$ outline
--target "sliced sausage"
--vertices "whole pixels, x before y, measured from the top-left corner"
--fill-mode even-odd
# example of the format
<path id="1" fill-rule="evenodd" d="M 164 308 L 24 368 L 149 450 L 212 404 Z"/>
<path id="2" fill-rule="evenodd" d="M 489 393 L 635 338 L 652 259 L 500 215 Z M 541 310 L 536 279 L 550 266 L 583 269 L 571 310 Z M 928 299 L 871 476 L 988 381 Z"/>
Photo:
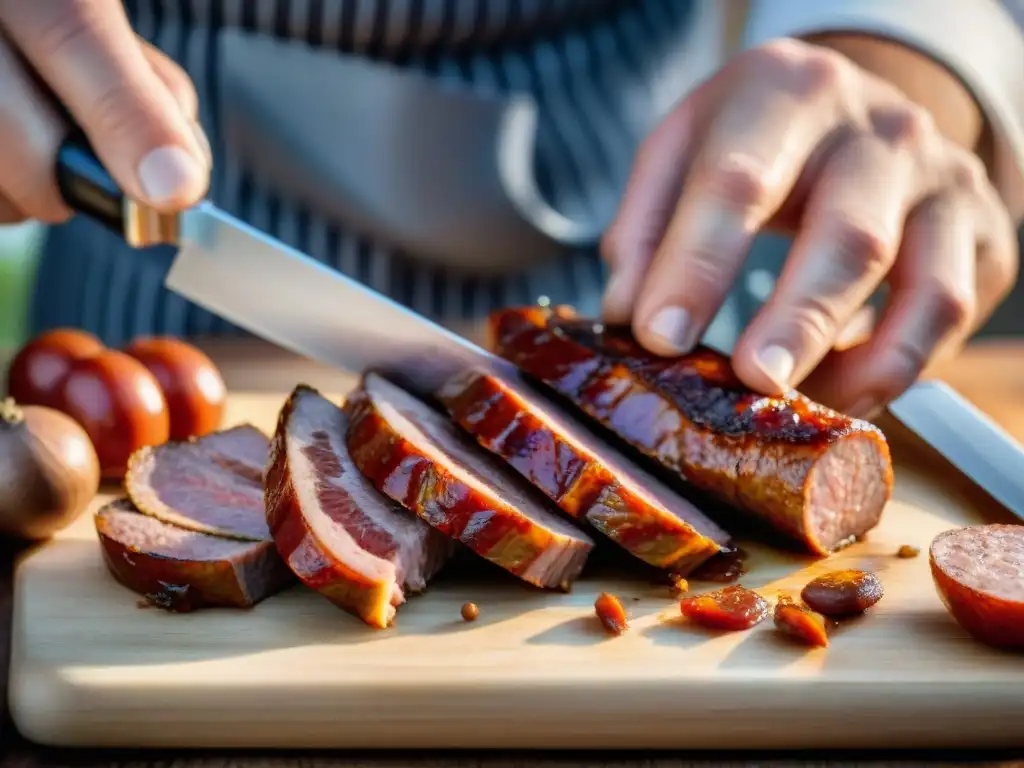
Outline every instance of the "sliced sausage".
<path id="1" fill-rule="evenodd" d="M 541 496 L 533 497 L 517 476 L 473 443 L 453 424 L 420 400 L 380 376 L 369 372 L 345 405 L 350 420 L 346 441 L 355 464 L 375 487 L 447 535 L 465 544 L 469 549 L 526 581 L 539 587 L 568 589 L 580 572 L 594 544 L 588 535 L 544 507 Z"/>
<path id="2" fill-rule="evenodd" d="M 144 597 L 148 603 L 171 612 L 184 612 L 213 607 L 251 607 L 293 582 L 293 576 L 270 542 L 253 542 L 216 536 L 180 527 L 141 513 L 133 507 L 128 499 L 122 498 L 103 506 L 94 517 L 106 566 L 119 583 Z"/>
<path id="3" fill-rule="evenodd" d="M 512 382 L 491 373 L 471 370 L 451 378 L 437 394 L 454 420 L 483 446 L 501 458 L 572 517 L 585 520 L 643 562 L 685 575 L 729 544 L 729 536 L 700 511 L 647 473 L 634 468 L 615 450 L 587 434 L 554 404 L 546 403 L 522 384 Z"/>
<path id="4" fill-rule="evenodd" d="M 1024 650 L 1024 525 L 988 524 L 950 530 L 939 534 L 932 542 L 929 554 L 931 572 L 939 595 L 948 611 L 966 632 L 979 641 L 998 648 Z"/>
<path id="5" fill-rule="evenodd" d="M 882 432 L 869 423 L 846 417 L 793 392 L 781 397 L 763 397 L 741 384 L 725 356 L 704 347 L 679 358 L 660 358 L 641 348 L 626 329 L 608 328 L 574 316 L 570 310 L 533 308 L 503 310 L 491 315 L 488 333 L 492 350 L 549 386 L 628 443 L 694 485 L 763 520 L 816 554 L 825 555 L 875 528 L 892 491 L 893 479 L 889 449 Z"/>
<path id="6" fill-rule="evenodd" d="M 267 522 L 280 555 L 300 580 L 336 605 L 380 629 L 390 625 L 407 592 L 421 592 L 454 550 L 451 540 L 376 491 L 355 467 L 344 443 L 348 420 L 341 409 L 308 386 L 296 386 L 280 413 L 272 445 L 265 496 Z"/>
<path id="7" fill-rule="evenodd" d="M 263 499 L 263 473 L 269 453 L 269 438 L 252 425 L 243 425 L 192 440 L 166 443 L 159 446 L 143 448 L 131 457 L 124 485 L 131 501 L 141 512 L 179 526 L 216 535 L 252 541 L 271 541 L 272 537 L 266 522 Z"/>

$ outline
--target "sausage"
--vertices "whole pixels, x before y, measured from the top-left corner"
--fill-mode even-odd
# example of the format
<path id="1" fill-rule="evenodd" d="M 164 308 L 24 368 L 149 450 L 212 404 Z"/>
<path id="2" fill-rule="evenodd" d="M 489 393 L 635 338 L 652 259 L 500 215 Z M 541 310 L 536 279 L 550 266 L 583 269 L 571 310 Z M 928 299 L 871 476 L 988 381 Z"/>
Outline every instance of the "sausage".
<path id="1" fill-rule="evenodd" d="M 811 580 L 801 591 L 801 598 L 812 609 L 826 616 L 838 618 L 860 614 L 878 602 L 883 596 L 883 588 L 876 574 L 859 570 L 847 569 L 830 572 Z"/>
<path id="2" fill-rule="evenodd" d="M 1024 650 L 1024 525 L 990 524 L 973 526 L 945 531 L 934 538 L 929 551 L 930 570 L 938 593 L 947 610 L 965 631 L 977 640 L 994 647 L 1011 650 Z"/>
<path id="3" fill-rule="evenodd" d="M 453 553 L 452 541 L 374 489 L 354 466 L 346 445 L 347 418 L 341 409 L 308 385 L 297 385 L 281 410 L 272 443 L 265 493 L 265 517 L 279 554 L 301 581 L 336 605 L 378 629 L 392 625 L 398 607 L 406 601 L 406 593 L 421 592 Z"/>
<path id="4" fill-rule="evenodd" d="M 718 590 L 683 599 L 680 603 L 680 610 L 683 616 L 700 625 L 713 629 L 731 631 L 740 631 L 750 629 L 765 619 L 769 611 L 768 603 L 757 593 L 740 585 L 730 585 Z"/>
<path id="5" fill-rule="evenodd" d="M 490 315 L 487 340 L 493 351 L 549 386 L 635 448 L 700 489 L 763 520 L 815 554 L 825 555 L 864 535 L 877 525 L 894 486 L 891 459 L 886 438 L 876 426 L 834 412 L 793 391 L 781 397 L 761 397 L 740 383 L 726 357 L 703 346 L 680 358 L 661 358 L 643 350 L 626 329 L 602 327 L 563 308 L 528 307 L 503 310 Z"/>
<path id="6" fill-rule="evenodd" d="M 671 570 L 684 576 L 729 545 L 729 535 L 683 498 L 646 473 L 631 467 L 623 456 L 575 424 L 565 412 L 531 392 L 526 386 L 485 371 L 469 370 L 452 378 L 436 393 L 454 421 L 485 448 L 494 453 L 573 518 L 584 520 L 634 556 L 653 566 Z"/>
<path id="7" fill-rule="evenodd" d="M 225 607 L 249 608 L 293 583 L 294 578 L 269 541 L 254 542 L 216 536 L 180 527 L 140 513 L 127 498 L 120 498 L 100 508 L 94 519 L 105 563 L 112 576 L 125 587 L 143 596 L 148 603 L 168 611 L 182 613 L 204 608 Z"/>
<path id="8" fill-rule="evenodd" d="M 829 619 L 806 606 L 797 604 L 790 599 L 780 599 L 776 605 L 773 618 L 775 626 L 785 634 L 803 643 L 818 647 L 825 647 L 829 645 L 828 631 L 830 624 Z"/>
<path id="9" fill-rule="evenodd" d="M 242 425 L 193 440 L 173 441 L 154 447 L 143 447 L 130 458 L 125 480 L 125 489 L 132 503 L 142 512 L 172 524 L 210 534 L 252 541 L 271 541 L 272 537 L 266 523 L 263 499 L 263 473 L 269 454 L 269 438 L 252 425 Z"/>
<path id="10" fill-rule="evenodd" d="M 595 542 L 572 523 L 546 508 L 521 479 L 474 443 L 449 420 L 406 391 L 369 371 L 345 405 L 349 420 L 346 442 L 355 465 L 373 486 L 445 534 L 467 546 L 472 551 L 527 582 L 540 587 L 567 590 L 580 573 Z"/>

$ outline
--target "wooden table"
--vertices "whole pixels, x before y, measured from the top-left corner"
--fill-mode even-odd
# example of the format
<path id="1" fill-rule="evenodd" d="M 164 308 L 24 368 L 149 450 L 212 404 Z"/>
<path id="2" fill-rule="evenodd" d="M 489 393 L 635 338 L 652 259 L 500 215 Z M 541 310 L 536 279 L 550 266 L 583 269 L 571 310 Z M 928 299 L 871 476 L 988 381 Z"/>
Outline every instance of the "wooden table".
<path id="1" fill-rule="evenodd" d="M 737 752 L 679 755 L 651 754 L 430 754 L 327 754 L 165 753 L 47 750 L 25 742 L 14 731 L 7 713 L 5 694 L 0 710 L 0 768 L 31 768 L 35 766 L 121 766 L 137 768 L 162 766 L 171 761 L 183 768 L 202 768 L 229 765 L 298 767 L 302 765 L 335 766 L 465 766 L 568 766 L 613 765 L 654 767 L 712 765 L 727 762 L 733 765 L 826 765 L 835 766 L 872 765 L 941 765 L 958 764 L 1024 767 L 1024 754 L 901 753 L 896 755 L 803 753 L 766 755 Z M 933 372 L 994 418 L 1019 439 L 1024 441 L 1024 342 L 1015 340 L 989 340 L 971 345 L 959 359 Z M 230 388 L 254 391 L 286 392 L 299 380 L 329 391 L 343 386 L 345 377 L 323 366 L 300 360 L 263 342 L 248 340 L 212 340 L 203 344 L 218 363 Z M 6 689 L 11 613 L 12 565 L 20 549 L 8 543 L 0 545 L 0 670 Z M 0 364 L 7 357 L 0 352 Z"/>

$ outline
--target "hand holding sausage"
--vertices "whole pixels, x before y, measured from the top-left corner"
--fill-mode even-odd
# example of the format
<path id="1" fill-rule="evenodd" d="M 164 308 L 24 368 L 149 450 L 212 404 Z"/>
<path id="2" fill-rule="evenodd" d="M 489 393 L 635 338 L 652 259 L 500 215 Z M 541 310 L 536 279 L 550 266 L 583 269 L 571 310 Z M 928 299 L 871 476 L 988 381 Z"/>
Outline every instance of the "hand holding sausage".
<path id="1" fill-rule="evenodd" d="M 780 40 L 740 55 L 683 100 L 644 143 L 618 215 L 602 247 L 612 272 L 603 309 L 608 322 L 631 322 L 637 338 L 654 353 L 684 353 L 696 343 L 728 294 L 755 234 L 763 228 L 794 232 L 794 244 L 773 294 L 739 339 L 732 359 L 738 375 L 751 387 L 767 394 L 800 384 L 814 371 L 815 396 L 854 415 L 866 416 L 907 388 L 934 356 L 957 345 L 981 324 L 1012 286 L 1018 269 L 1014 225 L 979 159 L 941 134 L 930 114 L 895 88 L 832 50 L 792 40 Z M 860 320 L 867 300 L 885 280 L 891 290 L 888 306 L 869 342 L 841 352 L 833 351 L 847 326 Z"/>
<path id="2" fill-rule="evenodd" d="M 128 195 L 162 209 L 175 209 L 195 203 L 207 188 L 210 165 L 209 145 L 196 122 L 197 96 L 189 77 L 162 53 L 140 40 L 132 31 L 120 0 L 63 0 L 59 2 L 26 2 L 22 0 L 0 0 L 0 224 L 34 218 L 50 223 L 62 222 L 71 214 L 59 195 L 54 177 L 54 158 L 67 129 L 58 100 L 85 132 L 105 165 Z"/>

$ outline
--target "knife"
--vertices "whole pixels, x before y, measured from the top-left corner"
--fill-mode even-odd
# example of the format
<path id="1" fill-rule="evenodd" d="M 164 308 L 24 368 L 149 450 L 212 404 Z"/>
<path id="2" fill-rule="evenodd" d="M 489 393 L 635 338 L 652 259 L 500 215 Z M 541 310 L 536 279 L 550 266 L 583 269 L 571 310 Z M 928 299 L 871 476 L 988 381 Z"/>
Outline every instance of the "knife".
<path id="1" fill-rule="evenodd" d="M 448 377 L 472 365 L 517 378 L 517 368 L 460 336 L 218 209 L 207 199 L 180 214 L 160 214 L 125 197 L 84 139 L 73 136 L 62 145 L 57 157 L 57 181 L 65 201 L 73 210 L 90 216 L 125 238 L 133 248 L 164 244 L 179 248 L 164 282 L 168 288 L 238 326 L 294 352 L 356 374 L 371 368 L 395 375 L 422 394 L 431 395 Z M 887 407 L 899 421 L 1007 508 L 1024 520 L 1024 451 L 1017 442 L 949 386 L 935 381 L 918 382 Z"/>
<path id="2" fill-rule="evenodd" d="M 76 135 L 64 142 L 57 153 L 56 173 L 58 188 L 69 207 L 98 221 L 137 248 L 166 244 L 179 248 L 164 281 L 168 288 L 229 321 L 284 348 L 356 374 L 371 368 L 396 377 L 427 396 L 455 373 L 470 366 L 516 376 L 514 366 L 469 341 L 303 253 L 263 233 L 204 200 L 179 214 L 162 214 L 125 197 L 85 140 Z"/>

